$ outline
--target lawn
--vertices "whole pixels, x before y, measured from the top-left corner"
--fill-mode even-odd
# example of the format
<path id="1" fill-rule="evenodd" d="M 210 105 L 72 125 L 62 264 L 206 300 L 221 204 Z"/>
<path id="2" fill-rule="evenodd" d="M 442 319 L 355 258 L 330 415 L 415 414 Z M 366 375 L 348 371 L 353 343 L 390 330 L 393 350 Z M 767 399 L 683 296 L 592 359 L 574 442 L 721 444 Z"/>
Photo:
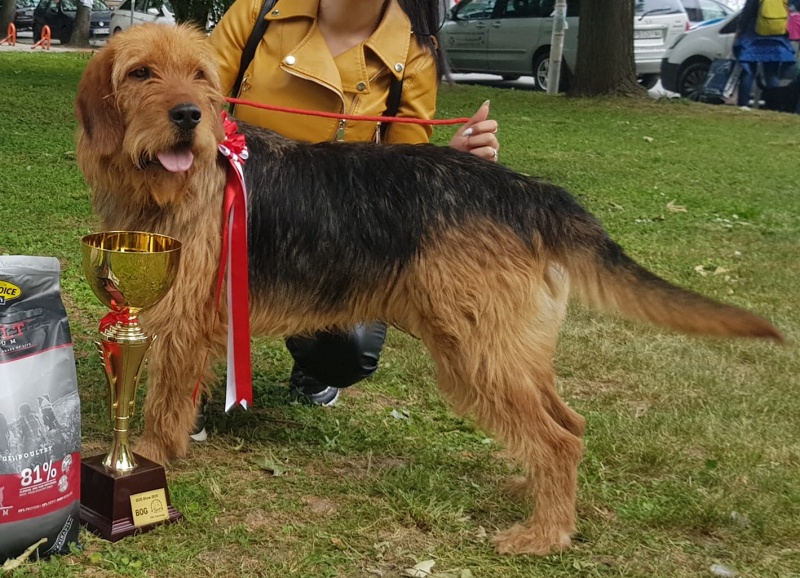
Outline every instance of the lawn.
<path id="1" fill-rule="evenodd" d="M 418 341 L 392 330 L 380 369 L 372 379 L 345 392 L 338 407 L 323 410 L 288 404 L 286 383 L 291 361 L 280 340 L 257 339 L 252 346 L 256 399 L 252 411 L 225 415 L 219 395 L 212 405 L 210 438 L 166 470 L 173 502 L 186 520 L 111 545 L 82 530 L 80 546 L 70 554 L 27 564 L 11 575 L 53 577 L 398 577 L 419 562 L 434 560 L 433 578 L 604 576 L 683 578 L 712 575 L 712 567 L 734 570 L 744 577 L 800 577 L 800 358 L 795 344 L 800 336 L 798 284 L 800 245 L 800 116 L 679 102 L 605 99 L 576 100 L 525 91 L 461 85 L 441 89 L 439 117 L 468 116 L 487 98 L 500 125 L 501 163 L 572 190 L 631 255 L 661 276 L 702 293 L 754 310 L 774 321 L 788 336 L 790 345 L 691 338 L 572 307 L 557 351 L 558 388 L 570 405 L 588 418 L 584 458 L 579 469 L 578 532 L 572 550 L 542 558 L 498 556 L 487 541 L 494 532 L 528 516 L 531 505 L 517 502 L 503 492 L 503 482 L 516 471 L 499 446 L 465 418 L 455 416 L 437 392 L 432 363 Z M 84 456 L 104 452 L 110 444 L 103 377 L 93 343 L 102 310 L 81 278 L 79 238 L 98 229 L 74 155 L 73 96 L 88 54 L 2 53 L 0 62 L 0 253 L 57 256 L 62 263 L 62 296 L 70 316 L 82 401 Z M 438 128 L 435 141 L 446 144 L 452 128 Z"/>

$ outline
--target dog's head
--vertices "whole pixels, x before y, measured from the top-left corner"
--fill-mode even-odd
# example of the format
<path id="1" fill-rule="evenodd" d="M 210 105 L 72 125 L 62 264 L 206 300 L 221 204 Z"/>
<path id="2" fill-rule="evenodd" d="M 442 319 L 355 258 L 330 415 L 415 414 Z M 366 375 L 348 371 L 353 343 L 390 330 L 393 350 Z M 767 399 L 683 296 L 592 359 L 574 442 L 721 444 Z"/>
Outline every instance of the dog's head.
<path id="1" fill-rule="evenodd" d="M 221 93 L 213 50 L 200 31 L 189 26 L 169 26 L 143 23 L 115 35 L 90 61 L 79 83 L 76 110 L 78 125 L 77 160 L 92 189 L 125 188 L 127 194 L 148 196 L 160 206 L 175 202 L 191 181 L 193 174 L 205 167 L 213 166 L 217 153 L 217 144 L 224 136 L 220 115 L 224 100 Z"/>

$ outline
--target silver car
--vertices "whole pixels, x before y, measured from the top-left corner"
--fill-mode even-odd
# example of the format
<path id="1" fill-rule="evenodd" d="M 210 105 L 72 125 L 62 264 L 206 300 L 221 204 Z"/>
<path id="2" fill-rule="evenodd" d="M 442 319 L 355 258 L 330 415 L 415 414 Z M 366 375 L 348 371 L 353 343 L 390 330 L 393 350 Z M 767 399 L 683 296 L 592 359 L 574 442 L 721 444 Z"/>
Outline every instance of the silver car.
<path id="1" fill-rule="evenodd" d="M 546 91 L 551 38 L 554 24 L 553 15 L 555 0 L 461 0 L 452 10 L 441 31 L 441 37 L 454 72 L 497 74 L 507 80 L 533 75 L 535 88 Z M 636 0 L 634 22 L 634 51 L 637 75 L 648 88 L 657 82 L 662 54 L 676 37 L 688 28 L 689 20 L 680 0 Z M 561 76 L 561 91 L 568 88 L 570 76 L 575 67 L 577 51 L 579 1 L 571 0 L 567 4 L 567 16 L 563 55 L 564 71 Z"/>

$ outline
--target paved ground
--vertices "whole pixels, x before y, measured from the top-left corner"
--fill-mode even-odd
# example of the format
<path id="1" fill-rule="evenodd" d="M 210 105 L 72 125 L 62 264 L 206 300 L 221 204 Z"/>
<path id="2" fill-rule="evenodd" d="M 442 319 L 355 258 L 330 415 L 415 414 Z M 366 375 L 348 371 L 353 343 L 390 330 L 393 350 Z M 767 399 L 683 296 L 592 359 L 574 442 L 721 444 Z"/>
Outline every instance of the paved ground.
<path id="1" fill-rule="evenodd" d="M 504 81 L 497 76 L 478 74 L 454 74 L 453 78 L 456 82 L 460 83 L 512 88 L 522 90 L 534 90 L 533 77 L 522 77 L 514 81 Z M 7 51 L 44 51 L 41 47 L 33 48 L 32 32 L 28 31 L 18 33 L 16 46 L 0 45 L 0 53 Z M 95 50 L 103 46 L 106 41 L 91 41 L 92 49 L 78 49 L 66 46 L 62 46 L 58 40 L 51 41 L 50 52 L 61 52 Z M 675 97 L 679 95 L 665 91 L 658 82 L 655 87 L 649 90 L 648 94 L 655 99 L 666 97 Z"/>
<path id="2" fill-rule="evenodd" d="M 6 44 L 0 45 L 0 53 L 11 51 L 40 51 L 47 52 L 41 47 L 33 48 L 33 35 L 31 31 L 25 31 L 17 33 L 17 42 L 13 47 Z M 88 49 L 77 49 L 72 47 L 62 46 L 58 40 L 52 40 L 49 52 L 63 52 L 78 51 L 95 50 L 105 44 L 105 41 L 90 41 L 92 48 Z"/>
<path id="3" fill-rule="evenodd" d="M 500 87 L 506 87 L 524 90 L 534 90 L 534 86 L 533 77 L 521 77 L 517 80 L 513 81 L 504 81 L 497 76 L 480 74 L 453 74 L 453 78 L 456 82 Z M 662 88 L 660 82 L 647 92 L 652 98 L 657 99 L 664 97 L 673 98 L 679 96 L 678 94 L 669 92 Z"/>

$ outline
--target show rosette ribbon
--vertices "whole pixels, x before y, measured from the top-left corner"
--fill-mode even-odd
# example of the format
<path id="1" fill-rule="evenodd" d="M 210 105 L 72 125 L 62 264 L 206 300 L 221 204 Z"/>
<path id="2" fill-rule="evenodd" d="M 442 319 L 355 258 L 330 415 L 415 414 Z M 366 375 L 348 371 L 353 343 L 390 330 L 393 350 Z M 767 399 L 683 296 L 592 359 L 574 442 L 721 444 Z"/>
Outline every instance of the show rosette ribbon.
<path id="1" fill-rule="evenodd" d="M 99 330 L 101 334 L 106 333 L 108 330 L 117 325 L 124 325 L 129 322 L 130 319 L 129 315 L 130 313 L 128 308 L 124 308 L 118 311 L 111 311 L 101 318 L 99 325 Z"/>
<path id="2" fill-rule="evenodd" d="M 239 403 L 246 410 L 252 403 L 252 386 L 249 309 L 248 241 L 247 228 L 247 197 L 242 166 L 248 155 L 245 136 L 237 132 L 237 124 L 227 117 L 226 111 L 221 113 L 225 132 L 225 140 L 218 145 L 219 152 L 229 160 L 229 167 L 224 196 L 222 244 L 217 292 L 219 297 L 224 275 L 227 281 L 227 310 L 228 316 L 226 401 L 225 406 L 226 412 Z"/>

